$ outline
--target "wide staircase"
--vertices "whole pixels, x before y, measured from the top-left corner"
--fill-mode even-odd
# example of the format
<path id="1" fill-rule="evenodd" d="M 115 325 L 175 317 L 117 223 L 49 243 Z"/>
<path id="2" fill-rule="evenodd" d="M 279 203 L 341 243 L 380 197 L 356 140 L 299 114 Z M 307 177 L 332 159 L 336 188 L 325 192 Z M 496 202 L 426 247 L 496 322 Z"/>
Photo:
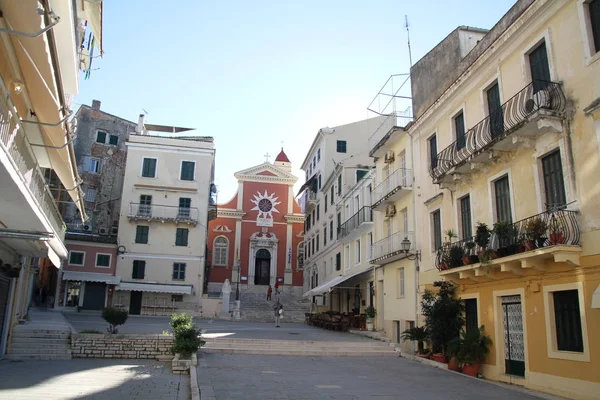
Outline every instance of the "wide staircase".
<path id="1" fill-rule="evenodd" d="M 248 291 L 240 292 L 240 316 L 242 321 L 267 322 L 274 322 L 274 312 L 273 308 L 277 301 L 277 295 L 273 291 L 272 301 L 266 301 L 266 294 L 262 288 L 260 293 L 256 291 Z M 305 313 L 310 312 L 310 302 L 301 295 L 300 291 L 284 287 L 279 295 L 279 302 L 283 305 L 285 322 L 297 322 L 302 323 L 305 319 Z M 232 311 L 234 307 L 234 302 L 232 302 L 230 308 Z"/>
<path id="2" fill-rule="evenodd" d="M 202 347 L 200 351 L 206 353 L 241 354 L 279 355 L 298 356 L 348 356 L 371 357 L 398 357 L 399 355 L 389 343 L 378 341 L 359 341 L 347 342 L 325 341 L 306 341 L 284 340 L 248 339 L 206 338 L 206 345 Z"/>
<path id="3" fill-rule="evenodd" d="M 62 360 L 71 359 L 71 331 L 68 323 L 60 312 L 47 311 L 42 309 L 31 309 L 28 314 L 29 319 L 23 324 L 16 325 L 13 329 L 6 357 L 7 359 L 20 360 Z"/>

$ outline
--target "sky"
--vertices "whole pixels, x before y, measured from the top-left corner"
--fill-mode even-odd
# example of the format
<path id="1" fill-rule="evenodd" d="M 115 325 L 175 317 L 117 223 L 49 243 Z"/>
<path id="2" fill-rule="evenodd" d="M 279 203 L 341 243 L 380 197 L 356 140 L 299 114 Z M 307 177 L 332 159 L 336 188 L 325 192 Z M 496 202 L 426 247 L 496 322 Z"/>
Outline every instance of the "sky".
<path id="1" fill-rule="evenodd" d="M 410 66 L 404 18 L 408 15 L 413 64 L 460 25 L 490 29 L 513 4 L 516 0 L 447 0 L 295 1 L 113 0 L 104 0 L 103 57 L 94 59 L 90 78 L 81 81 L 80 92 L 73 103 L 90 105 L 93 99 L 101 100 L 103 111 L 137 122 L 138 114 L 147 112 L 147 123 L 195 128 L 194 135 L 214 136 L 216 151 L 216 181 L 220 203 L 227 202 L 235 193 L 237 185 L 233 173 L 263 163 L 268 152 L 272 163 L 282 145 L 291 162 L 300 187 L 304 180 L 304 173 L 299 169 L 318 130 L 376 116 L 365 109 L 391 74 L 408 73 Z"/>

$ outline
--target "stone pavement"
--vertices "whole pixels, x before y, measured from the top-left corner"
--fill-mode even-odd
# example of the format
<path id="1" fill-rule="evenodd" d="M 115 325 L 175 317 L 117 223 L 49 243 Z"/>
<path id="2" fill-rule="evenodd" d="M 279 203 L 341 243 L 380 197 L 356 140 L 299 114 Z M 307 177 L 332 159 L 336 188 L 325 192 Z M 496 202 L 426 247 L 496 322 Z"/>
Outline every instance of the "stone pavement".
<path id="1" fill-rule="evenodd" d="M 506 400 L 532 400 L 539 397 L 519 391 L 430 367 L 401 358 L 371 358 L 307 357 L 206 354 L 201 355 L 197 371 L 202 400 L 229 400 L 308 399 L 312 400 L 329 399 L 373 399 L 382 400 L 415 399 L 421 400 L 432 399 L 446 399 L 469 400 L 473 399 Z"/>
<path id="2" fill-rule="evenodd" d="M 189 377 L 184 375 L 172 375 L 169 363 L 141 360 L 87 360 L 35 361 L 14 361 L 4 360 L 0 361 L 0 400 L 54 399 L 67 400 L 81 399 L 98 400 L 144 400 L 161 399 L 186 400 L 190 397 Z"/>

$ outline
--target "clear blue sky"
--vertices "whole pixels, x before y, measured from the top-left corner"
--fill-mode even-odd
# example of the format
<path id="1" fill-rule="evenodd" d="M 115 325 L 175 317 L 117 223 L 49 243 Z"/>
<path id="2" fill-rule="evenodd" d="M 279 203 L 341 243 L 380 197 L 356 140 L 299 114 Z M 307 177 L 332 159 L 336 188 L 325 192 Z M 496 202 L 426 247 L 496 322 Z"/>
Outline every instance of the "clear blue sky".
<path id="1" fill-rule="evenodd" d="M 366 107 L 390 74 L 409 72 L 409 65 L 404 15 L 409 15 L 413 61 L 417 61 L 460 24 L 490 29 L 513 4 L 515 0 L 485 1 L 481 0 L 361 1 L 280 1 L 104 0 L 104 59 L 94 59 L 90 80 L 83 80 L 75 103 L 91 104 L 92 99 L 102 100 L 102 110 L 135 121 L 143 109 L 148 110 L 147 122 L 196 128 L 195 134 L 215 137 L 216 148 L 216 182 L 219 188 L 219 202 L 226 202 L 238 187 L 232 173 L 264 162 L 264 153 L 277 154 L 282 141 L 301 183 L 305 179 L 298 169 L 319 128 L 344 124 L 369 117 Z"/>

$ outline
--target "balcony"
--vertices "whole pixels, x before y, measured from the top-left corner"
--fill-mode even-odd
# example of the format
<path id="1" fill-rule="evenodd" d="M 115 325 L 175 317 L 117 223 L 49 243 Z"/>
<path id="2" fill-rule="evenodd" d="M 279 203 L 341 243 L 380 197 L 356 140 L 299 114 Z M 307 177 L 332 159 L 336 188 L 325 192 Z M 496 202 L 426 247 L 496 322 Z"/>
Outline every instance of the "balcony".
<path id="1" fill-rule="evenodd" d="M 500 232 L 490 232 L 488 242 L 480 235 L 450 243 L 445 243 L 437 253 L 436 266 L 442 275 L 452 280 L 469 279 L 476 281 L 480 279 L 500 279 L 516 275 L 523 275 L 524 271 L 534 269 L 544 272 L 548 262 L 564 262 L 571 266 L 579 266 L 579 255 L 582 250 L 579 242 L 580 234 L 577 219 L 577 212 L 566 210 L 555 210 L 532 216 L 504 227 Z"/>
<path id="2" fill-rule="evenodd" d="M 372 193 L 372 209 L 377 210 L 390 203 L 393 203 L 412 191 L 413 173 L 411 169 L 401 169 L 396 170 L 385 179 L 382 183 L 375 187 Z"/>
<path id="3" fill-rule="evenodd" d="M 535 81 L 528 85 L 487 117 L 465 133 L 464 137 L 457 140 L 437 154 L 436 159 L 431 161 L 430 174 L 434 183 L 443 184 L 447 186 L 469 174 L 485 169 L 485 165 L 494 161 L 497 157 L 497 153 L 511 151 L 521 147 L 533 147 L 535 138 L 546 133 L 557 133 L 562 131 L 562 121 L 566 103 L 566 98 L 559 83 Z"/>
<path id="4" fill-rule="evenodd" d="M 316 208 L 317 200 L 317 193 L 311 189 L 307 189 L 305 192 L 305 198 L 306 212 L 307 212 L 311 211 L 315 206 Z"/>
<path id="5" fill-rule="evenodd" d="M 166 222 L 182 223 L 191 224 L 195 226 L 198 222 L 198 208 L 161 205 L 151 205 L 135 203 L 130 203 L 128 218 L 131 221 Z"/>
<path id="6" fill-rule="evenodd" d="M 351 240 L 356 237 L 363 233 L 365 227 L 369 226 L 373 221 L 372 216 L 372 211 L 370 207 L 363 207 L 356 213 L 342 224 L 338 229 L 338 236 L 340 240 L 346 237 L 347 240 Z M 364 229 L 357 229 L 362 228 Z"/>
<path id="7" fill-rule="evenodd" d="M 211 221 L 217 218 L 217 213 L 218 209 L 217 202 L 217 196 L 216 187 L 213 185 L 211 185 L 210 194 L 208 204 L 208 221 Z"/>
<path id="8" fill-rule="evenodd" d="M 0 81 L 1 86 L 0 95 L 0 143 L 1 158 L 4 168 L 0 178 L 4 195 L 3 209 L 4 213 L 3 222 L 5 226 L 10 229 L 28 230 L 44 232 L 48 229 L 41 225 L 36 212 L 26 211 L 27 205 L 41 211 L 57 235 L 57 239 L 62 240 L 66 231 L 66 227 L 32 149 L 26 134 L 20 122 L 14 106 L 11 102 L 3 81 Z M 9 180 L 20 187 L 29 192 L 30 198 L 19 196 L 12 190 L 13 186 L 8 184 Z M 35 217 L 36 223 L 31 222 Z"/>
<path id="9" fill-rule="evenodd" d="M 415 253 L 415 247 L 414 232 L 397 232 L 377 242 L 372 245 L 372 258 L 369 263 L 373 264 L 382 265 L 390 263 L 397 260 L 405 258 L 407 254 L 404 249 L 408 248 L 410 253 Z"/>

